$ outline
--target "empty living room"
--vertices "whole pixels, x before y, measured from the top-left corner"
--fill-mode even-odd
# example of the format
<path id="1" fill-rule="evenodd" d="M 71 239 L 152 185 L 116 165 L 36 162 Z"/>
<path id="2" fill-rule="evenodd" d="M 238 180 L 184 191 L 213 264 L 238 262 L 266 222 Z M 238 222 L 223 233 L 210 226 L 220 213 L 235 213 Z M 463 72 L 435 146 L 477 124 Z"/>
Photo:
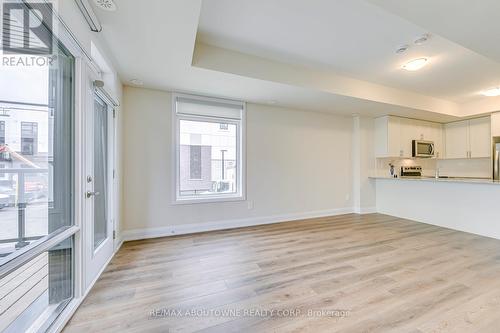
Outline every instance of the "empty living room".
<path id="1" fill-rule="evenodd" d="M 500 332 L 500 0 L 479 0 L 0 0 L 0 333 L 289 332 L 375 332 L 384 333 Z"/>

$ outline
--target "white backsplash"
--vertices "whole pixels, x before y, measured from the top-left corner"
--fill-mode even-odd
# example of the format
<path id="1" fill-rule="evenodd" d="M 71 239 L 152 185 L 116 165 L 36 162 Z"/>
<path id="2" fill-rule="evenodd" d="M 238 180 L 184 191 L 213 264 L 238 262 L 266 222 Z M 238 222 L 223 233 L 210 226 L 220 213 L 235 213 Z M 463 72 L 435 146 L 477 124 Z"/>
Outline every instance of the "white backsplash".
<path id="1" fill-rule="evenodd" d="M 440 169 L 440 174 L 443 175 L 455 177 L 469 177 L 488 178 L 492 177 L 492 163 L 490 158 L 478 158 L 476 159 L 461 159 L 439 160 L 438 165 Z"/>
<path id="2" fill-rule="evenodd" d="M 400 175 L 401 166 L 421 166 L 422 170 L 423 176 L 434 176 L 435 174 L 436 167 L 440 167 L 440 176 L 461 177 L 470 177 L 487 178 L 491 177 L 491 162 L 490 158 L 470 159 L 452 159 L 448 160 L 426 159 L 388 158 L 377 158 L 375 176 L 384 177 L 390 177 L 390 170 L 389 163 L 392 163 L 395 167 L 395 171 L 398 176 Z"/>
<path id="3" fill-rule="evenodd" d="M 389 162 L 395 166 L 395 171 L 398 176 L 400 176 L 400 171 L 402 166 L 422 166 L 422 172 L 424 176 L 434 176 L 436 167 L 436 159 L 416 159 L 394 158 L 377 158 L 377 176 L 386 177 L 384 176 L 390 177 L 390 169 Z"/>

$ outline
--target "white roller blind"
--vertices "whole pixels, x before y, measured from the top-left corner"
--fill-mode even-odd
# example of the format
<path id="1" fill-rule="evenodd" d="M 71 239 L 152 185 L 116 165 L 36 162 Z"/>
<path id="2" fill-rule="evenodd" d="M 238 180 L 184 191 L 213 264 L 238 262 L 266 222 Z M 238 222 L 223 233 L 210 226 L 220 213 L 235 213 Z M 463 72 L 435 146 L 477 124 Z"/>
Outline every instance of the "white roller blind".
<path id="1" fill-rule="evenodd" d="M 176 96 L 176 113 L 179 115 L 204 116 L 233 119 L 238 120 L 242 119 L 243 106 L 242 102 L 220 100 L 218 99 L 204 98 L 185 96 Z"/>

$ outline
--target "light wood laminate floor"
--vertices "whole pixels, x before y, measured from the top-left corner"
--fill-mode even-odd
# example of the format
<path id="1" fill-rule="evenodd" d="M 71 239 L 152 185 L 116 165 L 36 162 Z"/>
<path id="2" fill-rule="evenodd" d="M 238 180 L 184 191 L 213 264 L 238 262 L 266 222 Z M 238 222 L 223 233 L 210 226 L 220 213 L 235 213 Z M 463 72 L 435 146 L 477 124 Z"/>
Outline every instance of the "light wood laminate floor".
<path id="1" fill-rule="evenodd" d="M 350 214 L 340 216 L 140 241 L 126 242 L 117 254 L 66 327 L 66 332 L 353 332 L 500 332 L 500 241 L 479 236 L 379 214 L 360 215 Z"/>

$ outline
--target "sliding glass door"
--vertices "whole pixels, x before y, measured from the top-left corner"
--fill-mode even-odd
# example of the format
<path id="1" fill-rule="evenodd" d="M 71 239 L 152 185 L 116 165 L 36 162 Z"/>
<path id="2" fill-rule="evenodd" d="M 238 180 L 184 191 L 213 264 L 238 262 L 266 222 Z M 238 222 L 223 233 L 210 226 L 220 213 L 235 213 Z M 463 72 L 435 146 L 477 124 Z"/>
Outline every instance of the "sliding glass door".
<path id="1" fill-rule="evenodd" d="M 40 25 L 52 42 L 51 53 L 30 54 L 2 52 L 2 57 L 14 60 L 7 62 L 3 60 L 0 69 L 0 332 L 22 332 L 47 328 L 74 296 L 74 280 L 75 236 L 79 229 L 75 224 L 74 211 L 74 85 L 74 75 L 75 59 L 46 26 Z M 21 32 L 16 38 L 23 39 L 22 26 L 23 13 L 30 12 L 30 8 L 20 6 L 9 17 L 11 24 Z"/>

